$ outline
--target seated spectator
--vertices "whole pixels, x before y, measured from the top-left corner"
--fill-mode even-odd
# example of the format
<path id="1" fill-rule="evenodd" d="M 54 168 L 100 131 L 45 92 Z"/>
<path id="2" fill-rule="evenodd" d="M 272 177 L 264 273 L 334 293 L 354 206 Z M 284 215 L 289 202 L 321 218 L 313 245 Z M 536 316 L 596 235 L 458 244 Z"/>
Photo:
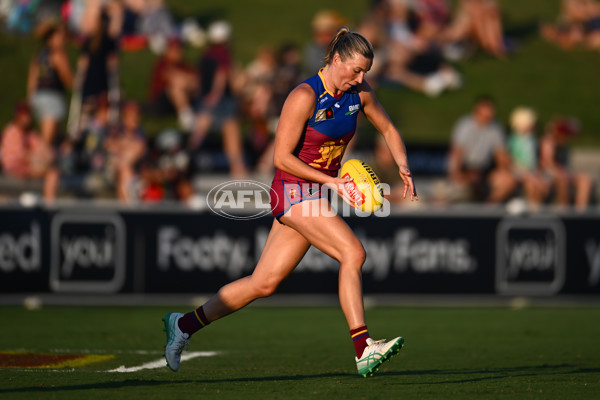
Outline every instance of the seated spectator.
<path id="1" fill-rule="evenodd" d="M 587 207 L 589 203 L 593 182 L 592 178 L 588 174 L 581 172 L 575 172 L 570 169 L 569 162 L 569 150 L 567 144 L 579 131 L 579 126 L 576 120 L 566 118 L 556 117 L 547 124 L 545 131 L 540 144 L 540 165 L 543 171 L 553 179 L 556 190 L 556 203 L 563 207 L 570 205 L 571 195 L 571 188 L 575 190 L 574 202 L 575 208 L 579 211 L 584 211 Z"/>
<path id="2" fill-rule="evenodd" d="M 535 134 L 535 130 L 537 119 L 535 112 L 531 109 L 526 107 L 518 107 L 511 112 L 510 121 L 510 125 L 512 129 L 508 139 L 508 147 L 513 163 L 513 168 L 516 178 L 522 183 L 528 202 L 533 209 L 537 208 L 542 204 L 549 193 L 550 187 L 550 181 L 544 177 L 539 168 L 538 153 L 539 155 L 539 144 Z"/>
<path id="3" fill-rule="evenodd" d="M 82 138 L 83 142 L 80 154 L 79 169 L 83 172 L 95 174 L 103 172 L 107 157 L 104 145 L 109 133 L 110 129 L 108 114 L 109 114 L 109 104 L 107 99 L 104 97 L 99 100 L 96 113 L 89 125 Z"/>
<path id="4" fill-rule="evenodd" d="M 554 43 L 565 49 L 571 49 L 576 46 L 581 46 L 591 49 L 600 49 L 600 3 L 593 0 L 563 0 L 561 13 L 560 13 L 557 24 L 541 24 L 540 33 L 545 39 Z"/>
<path id="5" fill-rule="evenodd" d="M 438 96 L 442 91 L 449 89 L 458 89 L 461 85 L 461 80 L 457 71 L 444 61 L 441 47 L 435 41 L 435 31 L 431 29 L 429 23 L 424 23 L 417 13 L 410 6 L 406 0 L 388 0 L 389 5 L 388 26 L 387 58 L 383 73 L 385 80 L 399 83 L 411 89 L 422 92 L 432 97 Z"/>
<path id="6" fill-rule="evenodd" d="M 504 37 L 500 6 L 496 0 L 461 0 L 458 6 L 457 13 L 448 27 L 444 29 L 439 33 L 438 37 L 442 42 L 446 43 L 469 42 L 477 45 L 488 53 L 502 59 L 506 57 L 507 53 Z"/>
<path id="7" fill-rule="evenodd" d="M 123 0 L 122 5 L 123 15 L 122 20 L 123 20 L 121 28 L 120 46 L 123 51 L 138 51 L 147 47 L 148 43 L 148 38 L 140 33 L 140 20 L 145 7 L 145 0 Z"/>
<path id="8" fill-rule="evenodd" d="M 243 100 L 249 108 L 248 111 L 252 118 L 262 118 L 266 117 L 267 111 L 272 93 L 272 88 L 277 66 L 277 56 L 273 48 L 267 47 L 262 47 L 258 49 L 256 56 L 243 71 L 243 83 L 240 88 Z"/>
<path id="9" fill-rule="evenodd" d="M 233 62 L 228 44 L 231 33 L 231 25 L 221 20 L 210 25 L 208 29 L 208 39 L 210 44 L 203 54 L 199 63 L 201 87 L 198 109 L 199 109 L 188 146 L 190 151 L 195 151 L 199 148 L 214 125 L 221 130 L 223 138 L 223 146 L 229 165 L 231 174 L 236 177 L 246 176 L 247 172 L 244 159 L 238 102 L 233 92 L 232 86 L 233 74 Z"/>
<path id="10" fill-rule="evenodd" d="M 168 129 L 161 132 L 154 142 L 154 145 L 147 155 L 142 163 L 141 169 L 142 189 L 141 197 L 142 201 L 157 203 L 167 199 L 176 199 L 184 202 L 188 202 L 194 193 L 190 180 L 190 172 L 189 157 L 183 145 L 181 136 L 176 130 Z"/>
<path id="11" fill-rule="evenodd" d="M 140 33 L 149 39 L 149 48 L 158 54 L 163 53 L 169 37 L 172 37 L 175 33 L 176 28 L 171 14 L 165 5 L 163 0 L 145 0 L 143 9 L 139 16 L 139 25 Z"/>
<path id="12" fill-rule="evenodd" d="M 445 59 L 452 61 L 456 61 L 464 59 L 474 51 L 477 44 L 471 43 L 467 40 L 452 41 L 452 39 L 445 37 L 445 33 L 451 29 L 449 29 L 452 24 L 452 12 L 449 0 L 414 0 L 414 10 L 424 27 L 423 29 L 427 31 L 431 37 L 435 38 L 436 43 L 440 47 Z"/>
<path id="13" fill-rule="evenodd" d="M 271 174 L 273 170 L 273 162 L 274 138 L 279 120 L 279 116 L 284 103 L 290 93 L 301 81 L 301 53 L 298 47 L 293 44 L 289 43 L 283 45 L 279 50 L 277 58 L 277 63 L 272 81 L 270 101 L 266 111 L 266 128 L 263 136 L 254 135 L 252 138 L 252 147 L 254 154 L 258 157 L 255 163 L 256 170 L 260 173 L 265 174 Z"/>
<path id="14" fill-rule="evenodd" d="M 475 102 L 472 112 L 460 118 L 453 128 L 448 168 L 451 181 L 459 188 L 467 188 L 475 201 L 484 201 L 492 203 L 499 203 L 505 201 L 513 192 L 516 187 L 517 182 L 512 173 L 510 157 L 505 146 L 505 139 L 503 127 L 495 120 L 495 102 L 490 96 L 481 96 Z"/>
<path id="15" fill-rule="evenodd" d="M 301 54 L 299 49 L 294 43 L 286 43 L 280 47 L 277 57 L 277 64 L 273 81 L 273 94 L 270 108 L 278 111 L 272 111 L 272 114 L 278 114 L 289 94 L 301 81 L 302 72 L 300 63 L 301 59 Z M 271 131 L 275 132 L 276 125 Z"/>
<path id="16" fill-rule="evenodd" d="M 422 92 L 432 97 L 436 97 L 445 90 L 459 88 L 462 84 L 460 75 L 453 67 L 444 61 L 441 47 L 436 43 L 435 31 L 431 29 L 426 14 L 417 12 L 413 2 L 406 0 L 382 0 L 375 3 L 368 15 L 362 22 L 359 30 L 372 44 L 377 55 L 367 77 L 371 85 L 401 85 L 415 91 Z"/>
<path id="17" fill-rule="evenodd" d="M 198 76 L 193 68 L 187 64 L 183 58 L 183 53 L 182 44 L 178 38 L 171 38 L 168 43 L 164 55 L 159 58 L 155 64 L 151 80 L 151 87 L 150 100 L 153 110 L 161 114 L 175 113 L 178 117 L 180 126 L 183 130 L 187 132 L 191 131 L 194 121 L 194 114 L 191 103 L 197 94 L 199 86 Z"/>
<path id="18" fill-rule="evenodd" d="M 313 17 L 312 24 L 312 41 L 305 47 L 303 57 L 303 71 L 306 76 L 313 76 L 320 68 L 324 67 L 323 61 L 326 53 L 327 47 L 331 39 L 339 27 L 348 23 L 342 15 L 335 11 L 331 10 L 321 10 Z"/>
<path id="19" fill-rule="evenodd" d="M 451 12 L 450 5 L 448 0 L 414 0 L 414 7 L 415 11 L 422 23 L 428 27 L 428 28 L 437 32 L 441 31 L 451 23 Z"/>
<path id="20" fill-rule="evenodd" d="M 98 99 L 98 103 L 94 106 L 96 112 L 78 138 L 68 138 L 64 140 L 59 149 L 59 165 L 62 177 L 61 182 L 62 186 L 80 195 L 98 195 L 114 187 L 114 179 L 106 168 L 107 158 L 105 143 L 111 128 L 109 121 L 109 104 L 107 99 L 104 95 Z"/>
<path id="21" fill-rule="evenodd" d="M 29 105 L 22 103 L 16 107 L 13 120 L 3 129 L 0 145 L 0 159 L 3 173 L 21 180 L 43 178 L 43 198 L 47 201 L 53 201 L 56 197 L 59 178 L 58 169 L 53 165 L 54 157 L 53 152 L 46 146 L 38 133 L 32 129 L 32 117 Z"/>
<path id="22" fill-rule="evenodd" d="M 271 105 L 275 87 L 274 82 L 278 66 L 277 56 L 275 50 L 269 47 L 260 47 L 255 57 L 239 76 L 240 80 L 238 83 L 241 96 L 241 102 L 244 115 L 249 121 L 249 131 L 250 146 L 254 154 L 262 154 L 271 141 L 274 132 L 270 130 L 269 122 L 272 117 L 273 109 Z"/>
<path id="23" fill-rule="evenodd" d="M 121 125 L 116 131 L 110 133 L 106 141 L 106 148 L 108 155 L 107 163 L 116 177 L 117 196 L 123 203 L 130 203 L 136 199 L 135 192 L 133 186 L 137 165 L 143 156 L 146 150 L 146 138 L 141 126 L 141 114 L 139 106 L 137 103 L 130 101 L 125 103 L 122 110 Z"/>
<path id="24" fill-rule="evenodd" d="M 367 17 L 363 20 L 357 30 L 361 34 L 372 44 L 375 56 L 372 63 L 371 68 L 365 78 L 373 88 L 377 88 L 379 82 L 383 75 L 386 65 L 388 57 L 389 49 L 387 45 L 387 30 L 385 24 L 379 18 L 379 14 L 372 10 Z"/>

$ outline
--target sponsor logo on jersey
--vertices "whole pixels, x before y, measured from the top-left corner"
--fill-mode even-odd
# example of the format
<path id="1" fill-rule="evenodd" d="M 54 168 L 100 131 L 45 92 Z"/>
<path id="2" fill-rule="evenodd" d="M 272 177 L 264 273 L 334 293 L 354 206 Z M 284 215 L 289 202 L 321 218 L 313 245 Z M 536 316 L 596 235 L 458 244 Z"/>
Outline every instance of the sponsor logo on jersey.
<path id="1" fill-rule="evenodd" d="M 357 105 L 350 105 L 349 107 L 349 111 L 345 113 L 346 116 L 351 115 L 357 112 L 360 108 L 360 104 L 355 104 Z"/>

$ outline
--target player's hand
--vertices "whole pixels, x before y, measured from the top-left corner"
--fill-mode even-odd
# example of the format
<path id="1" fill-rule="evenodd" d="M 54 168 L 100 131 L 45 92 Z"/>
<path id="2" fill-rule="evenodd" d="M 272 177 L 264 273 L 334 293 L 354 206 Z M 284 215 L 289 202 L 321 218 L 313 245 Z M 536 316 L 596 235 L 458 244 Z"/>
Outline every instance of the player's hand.
<path id="1" fill-rule="evenodd" d="M 404 187 L 403 198 L 406 198 L 407 194 L 410 189 L 410 197 L 411 201 L 418 200 L 418 195 L 414 183 L 410 169 L 406 166 L 400 166 L 399 172 L 400 176 L 404 183 Z"/>
<path id="2" fill-rule="evenodd" d="M 355 204 L 354 200 L 350 196 L 345 188 L 346 184 L 354 180 L 350 177 L 345 178 L 342 177 L 338 178 L 332 178 L 332 181 L 323 185 L 329 188 L 336 193 L 345 201 L 349 204 Z"/>

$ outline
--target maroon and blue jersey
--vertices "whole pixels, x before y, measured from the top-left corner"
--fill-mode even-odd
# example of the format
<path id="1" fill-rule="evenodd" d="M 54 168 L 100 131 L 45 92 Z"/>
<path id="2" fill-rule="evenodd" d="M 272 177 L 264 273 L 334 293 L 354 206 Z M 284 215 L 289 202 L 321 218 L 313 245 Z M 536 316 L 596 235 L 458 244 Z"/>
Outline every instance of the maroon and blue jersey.
<path id="1" fill-rule="evenodd" d="M 303 82 L 311 86 L 315 94 L 316 104 L 313 114 L 307 123 L 302 136 L 294 153 L 301 160 L 312 167 L 331 176 L 337 176 L 341 161 L 347 145 L 354 135 L 356 130 L 358 112 L 362 106 L 359 94 L 355 87 L 336 96 L 325 87 L 321 70 L 319 73 Z M 303 180 L 285 172 L 277 170 L 275 176 L 281 179 L 299 180 Z"/>
<path id="2" fill-rule="evenodd" d="M 307 122 L 301 138 L 294 152 L 298 158 L 315 169 L 331 176 L 337 176 L 341 161 L 348 143 L 355 134 L 358 114 L 361 108 L 361 101 L 358 91 L 355 87 L 336 96 L 326 88 L 321 69 L 319 73 L 304 81 L 313 89 L 315 96 L 315 108 L 311 117 Z M 283 171 L 277 169 L 273 181 L 272 191 L 276 191 L 279 197 L 290 200 L 282 202 L 287 204 L 282 207 L 281 200 L 278 208 L 273 206 L 273 214 L 277 217 L 283 214 L 290 205 L 308 198 L 301 195 L 305 192 L 301 188 L 286 194 L 284 188 L 294 186 L 289 184 L 304 186 L 310 182 Z M 294 201 L 295 192 L 299 192 L 298 201 Z M 309 198 L 314 198 L 315 193 L 311 189 Z"/>

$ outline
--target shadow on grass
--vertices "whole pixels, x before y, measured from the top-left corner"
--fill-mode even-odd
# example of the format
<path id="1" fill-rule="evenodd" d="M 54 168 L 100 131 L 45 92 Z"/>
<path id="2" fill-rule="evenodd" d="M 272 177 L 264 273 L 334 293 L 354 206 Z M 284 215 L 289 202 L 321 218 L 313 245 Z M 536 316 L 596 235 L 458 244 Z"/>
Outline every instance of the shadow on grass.
<path id="1" fill-rule="evenodd" d="M 413 382 L 407 381 L 399 382 L 399 384 L 410 385 L 450 384 L 471 383 L 489 380 L 522 377 L 593 373 L 600 373 L 600 368 L 583 368 L 568 364 L 561 364 L 553 365 L 543 364 L 543 365 L 480 369 L 446 369 L 414 370 L 391 372 L 379 372 L 371 379 L 397 377 L 436 377 L 447 376 L 444 380 L 429 379 Z M 298 381 L 333 378 L 363 379 L 356 374 L 344 373 L 324 373 L 322 374 L 255 377 L 234 377 L 211 379 L 155 380 L 133 379 L 75 385 L 57 386 L 35 386 L 5 389 L 0 389 L 0 394 L 11 393 L 43 393 L 97 389 L 116 389 L 140 387 L 156 387 L 165 385 L 184 384 L 258 383 L 265 382 Z M 468 375 L 460 379 L 451 379 L 457 375 Z"/>
<path id="2" fill-rule="evenodd" d="M 406 381 L 401 383 L 406 385 L 437 384 L 448 384 L 471 383 L 489 380 L 538 376 L 566 375 L 575 374 L 596 373 L 600 372 L 600 368 L 583 368 L 568 364 L 560 364 L 554 365 L 542 364 L 544 365 L 508 367 L 501 368 L 467 369 L 444 370 L 440 369 L 428 370 L 420 370 L 396 372 L 383 372 L 378 374 L 378 376 L 447 376 L 447 378 L 442 380 L 432 380 L 413 382 Z M 460 379 L 451 379 L 457 375 L 467 375 L 467 377 Z"/>

